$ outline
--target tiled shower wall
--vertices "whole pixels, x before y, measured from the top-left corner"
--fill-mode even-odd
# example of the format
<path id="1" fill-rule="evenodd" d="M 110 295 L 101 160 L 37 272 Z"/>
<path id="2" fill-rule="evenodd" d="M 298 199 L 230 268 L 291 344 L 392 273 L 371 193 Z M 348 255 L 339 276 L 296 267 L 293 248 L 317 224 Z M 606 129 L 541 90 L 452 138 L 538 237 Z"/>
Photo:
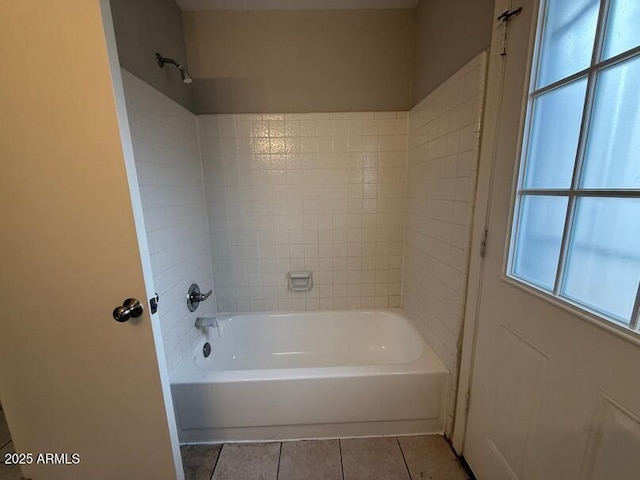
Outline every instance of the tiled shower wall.
<path id="1" fill-rule="evenodd" d="M 155 286 L 160 297 L 158 308 L 169 371 L 174 370 L 182 358 L 190 354 L 200 335 L 194 325 L 196 314 L 188 311 L 185 300 L 189 284 L 197 282 L 204 292 L 213 287 L 205 199 L 195 116 L 191 113 L 130 73 L 123 69 L 123 80 L 137 173 L 141 196 Z M 214 315 L 216 311 L 214 296 L 200 305 L 196 316 Z"/>
<path id="2" fill-rule="evenodd" d="M 407 112 L 379 113 L 289 114 L 277 115 L 210 115 L 198 117 L 210 229 L 216 292 L 221 311 L 258 311 L 377 308 L 399 307 L 401 302 L 407 151 Z M 307 269 L 313 272 L 314 288 L 308 293 L 291 293 L 287 287 L 287 272 Z"/>
<path id="3" fill-rule="evenodd" d="M 408 315 L 450 371 L 450 391 L 448 397 L 448 416 L 445 430 L 449 435 L 452 429 L 459 353 L 458 346 L 463 320 L 467 278 L 473 202 L 475 190 L 479 149 L 479 137 L 485 76 L 486 53 L 477 56 L 413 108 L 409 114 L 409 157 L 407 195 L 407 229 L 403 283 L 403 305 Z"/>

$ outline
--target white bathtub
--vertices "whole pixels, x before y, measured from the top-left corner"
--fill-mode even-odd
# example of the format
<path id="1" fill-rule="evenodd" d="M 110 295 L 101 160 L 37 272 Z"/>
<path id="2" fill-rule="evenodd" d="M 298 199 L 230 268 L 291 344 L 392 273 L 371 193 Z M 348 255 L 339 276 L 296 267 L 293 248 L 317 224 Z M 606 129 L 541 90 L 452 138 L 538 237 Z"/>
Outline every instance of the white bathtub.
<path id="1" fill-rule="evenodd" d="M 340 437 L 442 432 L 445 396 L 448 375 L 447 369 L 400 310 L 252 314 L 217 314 L 219 328 L 210 328 L 190 359 L 185 359 L 172 376 L 172 392 L 181 442 L 186 443 Z M 201 350 L 206 340 L 212 345 L 212 354 L 205 359 Z"/>

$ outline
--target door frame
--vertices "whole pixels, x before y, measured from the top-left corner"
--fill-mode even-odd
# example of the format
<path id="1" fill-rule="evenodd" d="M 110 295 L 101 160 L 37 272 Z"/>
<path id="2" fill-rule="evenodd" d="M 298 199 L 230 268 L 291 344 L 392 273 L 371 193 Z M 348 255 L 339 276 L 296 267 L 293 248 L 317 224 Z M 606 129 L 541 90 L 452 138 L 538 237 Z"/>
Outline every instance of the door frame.
<path id="1" fill-rule="evenodd" d="M 463 329 L 453 433 L 451 440 L 453 448 L 458 455 L 463 456 L 472 381 L 479 308 L 482 292 L 482 280 L 484 269 L 484 259 L 480 253 L 483 245 L 491 235 L 487 233 L 495 158 L 500 122 L 505 65 L 504 57 L 498 54 L 504 38 L 506 24 L 494 23 L 488 57 L 488 62 L 481 128 L 477 186 L 473 209 L 472 230 Z M 511 0 L 495 0 L 493 22 L 503 12 L 513 7 Z"/>
<path id="2" fill-rule="evenodd" d="M 153 278 L 150 255 L 137 174 L 130 128 L 129 124 L 120 64 L 117 49 L 116 38 L 111 11 L 110 0 L 99 0 L 110 71 L 126 172 L 142 268 L 146 293 L 145 303 L 155 296 L 155 286 Z M 160 319 L 158 313 L 149 313 L 165 410 L 177 480 L 184 480 L 184 474 L 175 414 L 171 392 L 169 372 L 166 361 L 166 355 L 162 336 Z"/>

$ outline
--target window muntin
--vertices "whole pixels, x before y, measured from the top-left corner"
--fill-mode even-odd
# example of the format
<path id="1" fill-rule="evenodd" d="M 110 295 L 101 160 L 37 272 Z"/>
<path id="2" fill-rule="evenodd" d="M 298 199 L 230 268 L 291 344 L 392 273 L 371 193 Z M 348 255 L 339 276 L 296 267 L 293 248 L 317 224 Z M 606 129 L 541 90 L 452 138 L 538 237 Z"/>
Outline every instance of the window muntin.
<path id="1" fill-rule="evenodd" d="M 640 27 L 640 3 L 636 0 L 542 0 L 528 108 L 507 274 L 516 279 L 616 324 L 638 331 L 640 303 Z"/>

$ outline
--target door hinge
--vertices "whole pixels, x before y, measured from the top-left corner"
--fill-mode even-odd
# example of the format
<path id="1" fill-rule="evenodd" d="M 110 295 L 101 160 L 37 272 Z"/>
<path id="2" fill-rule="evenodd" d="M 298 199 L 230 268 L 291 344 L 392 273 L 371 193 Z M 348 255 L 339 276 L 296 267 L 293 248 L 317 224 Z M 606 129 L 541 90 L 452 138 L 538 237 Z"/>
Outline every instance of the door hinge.
<path id="1" fill-rule="evenodd" d="M 467 391 L 465 407 L 465 412 L 468 413 L 470 408 L 471 390 L 469 390 Z"/>
<path id="2" fill-rule="evenodd" d="M 485 227 L 482 237 L 482 239 L 480 245 L 480 255 L 483 259 L 486 255 L 486 249 L 487 243 L 488 231 Z"/>

